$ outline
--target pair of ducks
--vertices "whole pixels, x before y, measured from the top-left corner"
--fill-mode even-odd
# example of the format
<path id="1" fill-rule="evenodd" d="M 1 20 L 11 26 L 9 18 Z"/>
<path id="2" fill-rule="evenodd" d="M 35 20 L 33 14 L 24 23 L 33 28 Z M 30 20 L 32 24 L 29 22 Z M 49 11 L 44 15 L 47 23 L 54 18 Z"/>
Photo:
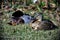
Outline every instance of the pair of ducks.
<path id="1" fill-rule="evenodd" d="M 24 14 L 20 11 L 18 11 L 12 14 L 14 15 L 11 15 L 15 17 L 13 19 L 12 17 L 12 22 L 10 22 L 10 24 L 15 25 L 17 25 L 17 22 L 20 24 L 25 22 L 29 22 L 30 26 L 35 30 L 40 30 L 38 29 L 42 30 L 40 29 L 49 30 L 56 28 L 58 28 L 49 20 L 43 20 L 43 16 L 42 13 L 39 13 L 35 14 L 33 20 L 32 19 L 30 23 L 30 18 L 29 21 L 27 21 L 30 16 L 29 15 L 27 16 L 28 15 L 23 16 Z M 18 20 L 17 21 L 16 23 L 14 20 Z M 22 15 L 22 18 L 18 18 L 19 17 L 21 17 Z M 15 18 L 17 17 L 17 19 Z M 23 19 L 23 20 L 22 21 L 22 19 Z"/>
<path id="2" fill-rule="evenodd" d="M 58 27 L 54 25 L 52 21 L 48 20 L 43 20 L 43 18 L 42 13 L 38 13 L 40 14 L 36 14 L 35 19 L 36 17 L 36 20 L 32 20 L 30 24 L 30 27 L 31 25 L 32 29 L 37 30 L 43 30 L 41 29 L 46 30 L 51 30 L 56 28 Z"/>

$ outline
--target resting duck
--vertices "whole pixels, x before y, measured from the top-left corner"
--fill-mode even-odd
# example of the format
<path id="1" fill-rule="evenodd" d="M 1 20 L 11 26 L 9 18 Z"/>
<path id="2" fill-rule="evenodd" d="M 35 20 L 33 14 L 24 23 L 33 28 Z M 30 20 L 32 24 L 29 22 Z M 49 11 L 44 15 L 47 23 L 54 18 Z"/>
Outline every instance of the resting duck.
<path id="1" fill-rule="evenodd" d="M 31 21 L 30 26 L 35 30 L 43 30 L 41 29 L 46 30 L 50 30 L 56 28 L 58 28 L 49 20 L 43 20 L 43 17 L 41 12 L 40 14 L 36 15 L 36 19 Z"/>
<path id="2" fill-rule="evenodd" d="M 18 10 L 18 11 L 15 12 L 11 15 L 13 16 L 10 21 L 11 22 L 7 24 L 13 25 L 22 24 L 23 23 L 27 24 L 31 22 L 32 19 L 33 21 L 33 17 L 27 14 L 25 14 L 22 12 Z"/>

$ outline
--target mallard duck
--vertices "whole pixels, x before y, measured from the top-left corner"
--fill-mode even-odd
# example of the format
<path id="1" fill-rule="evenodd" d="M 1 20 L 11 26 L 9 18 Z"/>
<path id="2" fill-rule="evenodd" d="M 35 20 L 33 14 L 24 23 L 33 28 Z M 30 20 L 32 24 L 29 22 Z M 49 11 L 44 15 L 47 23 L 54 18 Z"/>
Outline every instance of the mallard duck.
<path id="1" fill-rule="evenodd" d="M 56 28 L 56 26 L 51 22 L 53 21 L 47 20 L 42 20 L 43 18 L 41 14 L 37 16 L 36 15 L 36 19 L 31 21 L 30 26 L 35 30 L 40 30 L 38 29 L 43 30 L 41 29 L 46 30 L 50 30 Z"/>

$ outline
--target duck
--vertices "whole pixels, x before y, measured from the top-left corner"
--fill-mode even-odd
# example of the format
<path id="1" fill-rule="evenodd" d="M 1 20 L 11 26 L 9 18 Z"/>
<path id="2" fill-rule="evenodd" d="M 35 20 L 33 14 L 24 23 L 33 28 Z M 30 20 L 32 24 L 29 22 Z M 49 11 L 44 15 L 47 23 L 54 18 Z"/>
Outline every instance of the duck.
<path id="1" fill-rule="evenodd" d="M 28 24 L 32 21 L 30 20 L 33 20 L 32 16 L 31 16 L 28 14 L 22 12 L 22 11 L 19 10 L 13 13 L 11 19 L 10 18 L 10 22 L 7 23 L 10 25 L 11 25 L 15 26 L 19 24 Z"/>
<path id="2" fill-rule="evenodd" d="M 45 19 L 43 19 L 43 15 L 42 14 L 44 13 L 36 13 L 38 14 L 34 17 L 37 19 L 31 21 L 30 23 L 30 27 L 34 30 L 51 30 L 57 28 L 56 24 L 55 26 L 54 23 L 52 21 Z"/>

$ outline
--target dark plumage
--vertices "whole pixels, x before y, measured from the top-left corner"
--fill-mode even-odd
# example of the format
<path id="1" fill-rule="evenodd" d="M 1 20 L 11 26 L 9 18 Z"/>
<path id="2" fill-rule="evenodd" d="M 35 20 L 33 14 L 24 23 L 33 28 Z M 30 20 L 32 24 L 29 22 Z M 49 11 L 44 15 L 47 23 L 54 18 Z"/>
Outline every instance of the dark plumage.
<path id="1" fill-rule="evenodd" d="M 15 17 L 20 17 L 24 15 L 22 11 L 18 10 L 11 15 Z"/>
<path id="2" fill-rule="evenodd" d="M 10 25 L 14 25 L 15 26 L 20 23 L 24 23 L 24 22 L 20 17 L 24 15 L 22 11 L 18 10 L 16 11 L 11 15 L 13 16 L 8 24 Z"/>

